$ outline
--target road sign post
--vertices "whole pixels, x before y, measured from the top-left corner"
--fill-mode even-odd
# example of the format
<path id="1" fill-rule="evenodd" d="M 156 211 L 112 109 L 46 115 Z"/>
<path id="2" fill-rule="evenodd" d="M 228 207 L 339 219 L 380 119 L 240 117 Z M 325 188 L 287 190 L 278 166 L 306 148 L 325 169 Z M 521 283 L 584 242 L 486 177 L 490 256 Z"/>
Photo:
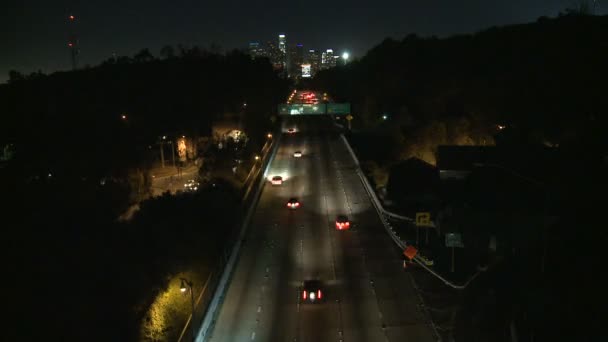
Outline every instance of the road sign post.
<path id="1" fill-rule="evenodd" d="M 445 243 L 446 247 L 451 247 L 451 273 L 455 272 L 455 248 L 464 248 L 464 243 L 463 245 L 461 234 L 457 233 L 447 233 L 445 236 Z"/>
<path id="2" fill-rule="evenodd" d="M 431 227 L 432 225 L 429 212 L 417 212 L 415 217 L 416 231 L 416 244 L 418 247 L 419 243 L 419 227 L 427 227 L 426 231 L 425 244 L 429 245 L 428 244 L 429 237 L 428 234 L 428 227 Z"/>

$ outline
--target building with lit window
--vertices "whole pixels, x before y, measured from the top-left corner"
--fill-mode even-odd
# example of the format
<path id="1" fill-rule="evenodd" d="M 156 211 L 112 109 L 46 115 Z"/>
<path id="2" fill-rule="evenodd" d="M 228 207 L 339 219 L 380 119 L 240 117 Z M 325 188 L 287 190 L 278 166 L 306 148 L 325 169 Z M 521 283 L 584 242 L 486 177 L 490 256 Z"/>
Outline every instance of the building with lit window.
<path id="1" fill-rule="evenodd" d="M 327 49 L 326 51 L 322 53 L 321 60 L 321 70 L 328 69 L 336 66 L 336 59 L 334 58 L 334 54 L 332 49 Z"/>
<path id="2" fill-rule="evenodd" d="M 313 76 L 320 70 L 321 64 L 321 55 L 318 50 L 310 49 L 306 55 L 305 59 L 304 60 L 305 63 L 310 64 L 310 70 L 311 76 Z"/>
<path id="3" fill-rule="evenodd" d="M 264 57 L 269 57 L 266 50 L 263 45 L 257 42 L 253 42 L 249 43 L 249 54 L 253 60 L 254 59 Z"/>
<path id="4" fill-rule="evenodd" d="M 288 74 L 290 78 L 297 78 L 301 77 L 302 73 L 301 67 L 304 62 L 304 53 L 303 44 L 297 44 L 294 46 L 290 46 L 288 50 Z"/>

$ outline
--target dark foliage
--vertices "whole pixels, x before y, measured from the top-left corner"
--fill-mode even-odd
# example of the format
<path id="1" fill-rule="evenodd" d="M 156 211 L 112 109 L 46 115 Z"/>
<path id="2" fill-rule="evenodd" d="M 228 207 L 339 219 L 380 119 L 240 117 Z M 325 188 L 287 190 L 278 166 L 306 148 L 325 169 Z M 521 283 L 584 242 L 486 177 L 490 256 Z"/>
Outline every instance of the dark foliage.
<path id="1" fill-rule="evenodd" d="M 146 48 L 134 56 L 113 58 L 96 67 L 71 72 L 26 76 L 12 71 L 10 84 L 0 86 L 1 142 L 9 141 L 16 146 L 15 158 L 0 168 L 3 239 L 2 257 L 8 276 L 2 298 L 10 318 L 0 335 L 7 341 L 48 339 L 68 341 L 120 341 L 137 339 L 139 323 L 152 299 L 166 284 L 169 275 L 203 265 L 212 268 L 240 216 L 240 200 L 238 191 L 225 182 L 192 195 L 168 196 L 142 202 L 140 211 L 132 221 L 120 224 L 116 219 L 130 204 L 133 185 L 130 179 L 135 171 L 145 170 L 153 158 L 148 149 L 161 135 L 186 134 L 190 137 L 209 136 L 213 121 L 229 112 L 243 114 L 247 125 L 251 123 L 252 135 L 263 136 L 275 105 L 287 90 L 286 84 L 276 76 L 270 65 L 236 52 L 224 55 L 212 54 L 199 49 L 180 49 L 180 57 L 169 48 L 163 50 L 163 60 L 157 60 Z M 242 112 L 243 102 L 247 102 L 247 110 Z"/>
<path id="2" fill-rule="evenodd" d="M 449 331 L 455 341 L 508 341 L 517 336 L 518 341 L 595 340 L 604 335 L 600 320 L 607 304 L 600 265 L 607 240 L 602 216 L 606 185 L 608 139 L 603 131 L 607 124 L 608 100 L 605 83 L 608 78 L 608 45 L 605 38 L 608 33 L 608 17 L 585 16 L 584 7 L 554 19 L 542 18 L 536 23 L 489 29 L 475 34 L 439 39 L 411 35 L 400 41 L 387 39 L 361 59 L 346 66 L 322 72 L 314 79 L 318 87 L 334 95 L 337 101 L 352 102 L 355 119 L 352 124 L 360 131 L 351 138 L 363 158 L 388 163 L 399 160 L 383 161 L 392 147 L 387 138 L 397 127 L 406 143 L 420 149 L 421 141 L 449 144 L 450 126 L 463 121 L 472 133 L 499 125 L 508 127 L 494 137 L 495 144 L 506 153 L 498 169 L 476 170 L 466 183 L 451 185 L 457 191 L 443 199 L 449 203 L 452 220 L 441 227 L 462 233 L 466 252 L 489 269 L 465 292 Z M 413 174 L 395 168 L 390 176 L 392 185 L 402 184 L 391 193 L 412 195 L 415 191 Z M 496 236 L 498 247 L 490 258 L 488 248 L 490 236 Z M 548 160 L 540 151 L 542 146 L 558 147 Z M 362 140 L 378 131 L 384 130 L 384 139 Z M 438 249 L 445 250 L 443 240 L 437 239 Z M 377 154 L 370 153 L 372 143 L 377 146 Z M 422 134 L 425 139 L 411 139 Z M 386 112 L 389 120 L 380 119 Z"/>

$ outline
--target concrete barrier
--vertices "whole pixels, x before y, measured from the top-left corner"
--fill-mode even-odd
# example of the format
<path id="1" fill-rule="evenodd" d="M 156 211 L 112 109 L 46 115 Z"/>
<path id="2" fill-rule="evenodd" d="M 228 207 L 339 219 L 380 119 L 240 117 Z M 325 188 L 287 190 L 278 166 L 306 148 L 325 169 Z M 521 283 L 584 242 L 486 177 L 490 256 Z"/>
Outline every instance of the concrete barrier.
<path id="1" fill-rule="evenodd" d="M 382 205 L 369 181 L 362 170 L 358 159 L 345 136 L 340 134 L 341 138 L 349 152 L 357 167 L 356 168 L 357 173 L 366 191 L 382 222 L 385 229 L 391 238 L 401 250 L 405 250 L 407 244 L 403 241 L 397 235 L 388 221 L 387 217 L 399 219 L 414 223 L 412 219 L 407 217 L 392 213 L 385 210 Z M 442 281 L 446 285 L 456 289 L 463 289 L 474 279 L 479 275 L 479 272 L 476 273 L 463 284 L 462 285 L 454 284 L 430 268 L 421 260 L 416 256 L 413 260 L 422 267 L 434 276 Z"/>

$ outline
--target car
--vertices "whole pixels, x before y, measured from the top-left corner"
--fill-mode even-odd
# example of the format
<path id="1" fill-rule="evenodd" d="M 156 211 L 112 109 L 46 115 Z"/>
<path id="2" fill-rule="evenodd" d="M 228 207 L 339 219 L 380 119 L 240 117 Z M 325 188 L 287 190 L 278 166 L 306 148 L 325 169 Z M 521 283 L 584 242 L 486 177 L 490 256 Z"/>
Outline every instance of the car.
<path id="1" fill-rule="evenodd" d="M 292 134 L 296 132 L 295 128 L 290 128 L 286 131 L 291 134 Z"/>
<path id="2" fill-rule="evenodd" d="M 302 303 L 318 303 L 323 301 L 324 297 L 322 289 L 322 283 L 318 280 L 305 280 L 303 284 L 301 296 Z"/>
<path id="3" fill-rule="evenodd" d="M 287 207 L 291 209 L 297 209 L 300 205 L 299 201 L 295 198 L 290 198 L 288 202 L 287 203 Z"/>
<path id="4" fill-rule="evenodd" d="M 346 230 L 350 228 L 350 222 L 347 216 L 345 215 L 338 215 L 335 222 L 336 228 L 338 230 Z"/>
<path id="5" fill-rule="evenodd" d="M 273 178 L 272 176 L 271 183 L 273 185 L 282 185 L 283 179 L 281 176 L 274 176 Z"/>
<path id="6" fill-rule="evenodd" d="M 295 151 L 293 155 L 295 158 L 299 158 L 302 157 L 302 152 L 300 151 Z"/>
<path id="7" fill-rule="evenodd" d="M 184 185 L 185 190 L 193 192 L 198 190 L 200 186 L 199 182 L 196 181 L 192 179 L 189 179 Z"/>

